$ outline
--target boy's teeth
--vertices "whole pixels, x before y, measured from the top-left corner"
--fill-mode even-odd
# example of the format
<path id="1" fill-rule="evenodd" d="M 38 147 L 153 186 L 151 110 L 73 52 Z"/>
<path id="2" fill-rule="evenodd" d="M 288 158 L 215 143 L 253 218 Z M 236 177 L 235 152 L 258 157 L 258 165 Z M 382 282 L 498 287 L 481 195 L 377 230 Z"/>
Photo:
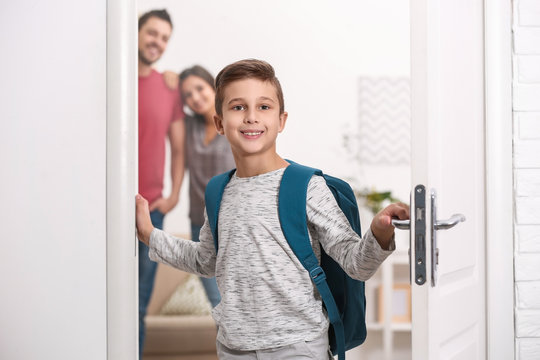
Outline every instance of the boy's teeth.
<path id="1" fill-rule="evenodd" d="M 260 134 L 262 132 L 244 132 L 245 135 L 251 136 L 255 136 Z"/>

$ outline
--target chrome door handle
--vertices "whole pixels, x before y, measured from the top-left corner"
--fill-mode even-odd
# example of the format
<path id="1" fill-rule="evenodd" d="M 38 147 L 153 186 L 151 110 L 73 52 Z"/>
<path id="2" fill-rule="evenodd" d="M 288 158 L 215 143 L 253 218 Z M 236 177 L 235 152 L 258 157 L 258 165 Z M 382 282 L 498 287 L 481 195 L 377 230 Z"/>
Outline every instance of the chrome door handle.
<path id="1" fill-rule="evenodd" d="M 437 220 L 434 225 L 434 229 L 437 230 L 444 230 L 452 228 L 460 222 L 464 222 L 466 219 L 464 215 L 460 214 L 455 214 L 451 216 L 451 218 L 444 220 Z"/>
<path id="2" fill-rule="evenodd" d="M 444 220 L 437 220 L 434 226 L 434 230 L 444 230 L 452 228 L 460 222 L 466 221 L 466 217 L 461 214 L 454 214 L 451 218 Z M 391 222 L 393 226 L 399 229 L 404 230 L 410 230 L 410 220 L 406 220 L 392 219 Z"/>
<path id="3" fill-rule="evenodd" d="M 410 220 L 406 220 L 392 219 L 391 222 L 392 225 L 397 228 L 403 230 L 409 230 L 410 228 Z"/>
<path id="4" fill-rule="evenodd" d="M 426 254 L 426 250 L 425 237 L 426 233 L 425 214 L 425 187 L 422 185 L 417 185 L 414 191 L 411 195 L 411 200 L 414 193 L 415 205 L 415 209 L 411 208 L 411 216 L 414 210 L 415 233 L 410 235 L 409 261 L 414 263 L 414 280 L 417 285 L 424 285 L 426 278 L 425 260 Z M 437 220 L 436 192 L 433 188 L 430 193 L 431 207 L 431 214 L 430 218 L 431 222 L 431 256 L 431 286 L 436 286 L 437 280 L 437 269 L 439 261 L 439 252 L 436 232 L 439 230 L 447 230 L 466 220 L 466 217 L 462 214 L 454 214 L 449 219 Z M 395 228 L 403 230 L 411 230 L 411 220 L 392 219 L 391 223 Z M 415 259 L 411 259 L 411 249 L 414 245 Z M 413 267 L 411 267 L 411 280 Z"/>

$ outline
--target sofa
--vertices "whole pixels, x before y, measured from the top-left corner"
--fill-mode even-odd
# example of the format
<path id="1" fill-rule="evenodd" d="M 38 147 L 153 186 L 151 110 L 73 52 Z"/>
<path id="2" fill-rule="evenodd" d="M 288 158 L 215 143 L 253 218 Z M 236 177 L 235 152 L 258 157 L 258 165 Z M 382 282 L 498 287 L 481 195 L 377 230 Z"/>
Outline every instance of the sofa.
<path id="1" fill-rule="evenodd" d="M 143 360 L 217 360 L 216 349 L 216 327 L 211 315 L 164 315 L 160 313 L 163 307 L 169 300 L 179 285 L 188 281 L 188 274 L 163 264 L 158 264 L 154 288 L 145 319 L 146 329 L 146 336 L 143 356 Z"/>

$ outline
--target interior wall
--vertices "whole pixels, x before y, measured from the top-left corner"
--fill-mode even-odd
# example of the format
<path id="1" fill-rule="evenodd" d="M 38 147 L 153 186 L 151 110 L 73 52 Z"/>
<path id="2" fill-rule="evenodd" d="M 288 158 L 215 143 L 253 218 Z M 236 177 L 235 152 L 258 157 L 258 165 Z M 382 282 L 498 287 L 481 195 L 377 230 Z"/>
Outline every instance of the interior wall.
<path id="1" fill-rule="evenodd" d="M 359 164 L 343 146 L 344 136 L 355 131 L 359 116 L 358 95 L 359 77 L 409 77 L 409 1 L 393 0 L 340 0 L 336 1 L 308 0 L 260 2 L 241 0 L 231 2 L 216 0 L 192 1 L 158 0 L 138 0 L 139 14 L 154 8 L 166 8 L 171 14 L 174 30 L 164 57 L 154 66 L 161 71 L 167 69 L 178 72 L 186 67 L 198 64 L 205 66 L 215 75 L 227 64 L 243 58 L 259 58 L 271 62 L 283 86 L 286 110 L 289 114 L 286 130 L 278 137 L 278 152 L 284 157 L 322 169 L 327 173 L 349 179 L 363 187 L 391 190 L 403 201 L 408 201 L 410 185 L 409 164 L 386 166 Z M 180 204 L 166 217 L 165 230 L 175 233 L 189 234 L 189 221 L 187 215 L 186 181 L 182 190 Z M 363 219 L 362 223 L 369 223 L 369 219 Z"/>
<path id="2" fill-rule="evenodd" d="M 106 359 L 106 353 L 106 126 L 106 1 L 42 1 L 20 0 L 3 2 L 0 14 L 0 39 L 2 74 L 0 85 L 0 164 L 2 169 L 0 193 L 2 204 L 0 211 L 1 235 L 0 269 L 2 288 L 0 301 L 0 359 Z"/>
<path id="3" fill-rule="evenodd" d="M 514 263 L 515 289 L 515 329 L 516 359 L 521 360 L 537 358 L 540 353 L 540 159 L 538 155 L 540 149 L 540 71 L 540 2 L 527 0 L 514 0 L 513 5 L 513 109 L 513 123 L 514 127 L 513 142 L 514 191 L 515 211 L 514 227 L 515 233 L 515 259 Z"/>

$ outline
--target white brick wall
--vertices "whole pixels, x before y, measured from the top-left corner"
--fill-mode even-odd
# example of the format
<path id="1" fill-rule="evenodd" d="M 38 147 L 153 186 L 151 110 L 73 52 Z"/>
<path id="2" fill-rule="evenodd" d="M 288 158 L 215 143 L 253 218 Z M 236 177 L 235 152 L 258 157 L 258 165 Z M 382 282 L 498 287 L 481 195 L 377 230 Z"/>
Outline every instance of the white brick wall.
<path id="1" fill-rule="evenodd" d="M 516 57 L 518 69 L 517 75 L 519 83 L 524 84 L 532 84 L 540 82 L 540 55 L 520 55 Z"/>
<path id="2" fill-rule="evenodd" d="M 540 359 L 540 0 L 514 0 L 513 39 L 513 52 L 514 74 L 513 79 L 514 145 L 515 233 L 515 307 L 516 360 Z"/>
<path id="3" fill-rule="evenodd" d="M 518 22 L 520 26 L 540 26 L 540 4 L 538 0 L 518 0 L 517 3 L 517 11 L 516 13 L 518 18 Z"/>

